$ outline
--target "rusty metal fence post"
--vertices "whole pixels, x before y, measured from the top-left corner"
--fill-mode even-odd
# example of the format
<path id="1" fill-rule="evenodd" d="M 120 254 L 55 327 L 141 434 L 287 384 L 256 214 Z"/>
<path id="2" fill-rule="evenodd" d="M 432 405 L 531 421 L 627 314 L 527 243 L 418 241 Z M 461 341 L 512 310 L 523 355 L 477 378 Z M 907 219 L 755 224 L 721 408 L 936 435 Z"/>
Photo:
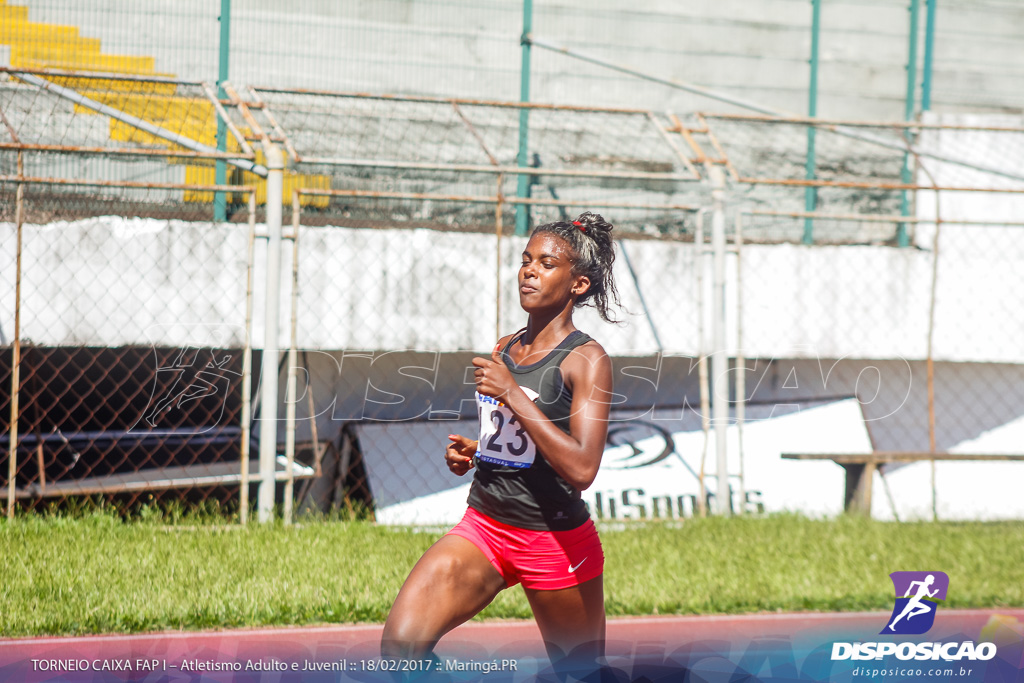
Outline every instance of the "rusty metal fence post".
<path id="1" fill-rule="evenodd" d="M 16 254 L 14 335 L 12 345 L 11 396 L 8 481 L 7 503 L 6 512 L 8 518 L 14 518 L 15 482 L 17 466 L 18 428 L 20 385 L 20 352 L 21 336 L 20 325 L 22 270 L 22 234 L 24 214 L 24 184 L 18 181 L 16 193 Z M 17 160 L 18 175 L 23 177 L 23 156 L 19 149 Z"/>

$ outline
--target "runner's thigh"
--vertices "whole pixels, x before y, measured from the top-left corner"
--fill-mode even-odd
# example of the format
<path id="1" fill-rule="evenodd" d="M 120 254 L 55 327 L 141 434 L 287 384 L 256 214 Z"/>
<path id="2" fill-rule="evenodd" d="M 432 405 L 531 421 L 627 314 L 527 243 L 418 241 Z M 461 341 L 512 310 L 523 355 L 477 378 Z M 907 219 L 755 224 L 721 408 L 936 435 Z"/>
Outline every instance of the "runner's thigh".
<path id="1" fill-rule="evenodd" d="M 603 590 L 603 576 L 599 576 L 574 587 L 557 590 L 524 589 L 545 642 L 550 658 L 554 662 L 570 655 L 575 659 L 591 660 L 604 655 L 605 629 L 606 625 Z"/>
<path id="2" fill-rule="evenodd" d="M 443 635 L 474 616 L 487 606 L 506 585 L 502 576 L 474 544 L 461 536 L 447 535 L 434 544 L 419 560 L 402 587 L 389 613 L 382 637 L 382 653 L 386 656 L 417 656 L 430 652 Z"/>

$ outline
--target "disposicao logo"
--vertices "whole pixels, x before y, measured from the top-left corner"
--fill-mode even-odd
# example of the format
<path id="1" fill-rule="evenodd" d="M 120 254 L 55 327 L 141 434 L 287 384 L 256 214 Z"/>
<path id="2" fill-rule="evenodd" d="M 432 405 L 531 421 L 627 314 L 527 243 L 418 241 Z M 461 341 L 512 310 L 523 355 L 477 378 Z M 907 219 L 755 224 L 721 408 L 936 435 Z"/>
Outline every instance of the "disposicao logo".
<path id="1" fill-rule="evenodd" d="M 949 578 L 943 571 L 919 571 L 915 572 L 894 572 L 890 574 L 895 590 L 895 606 L 880 635 L 917 635 L 925 633 L 933 627 L 938 602 L 945 600 L 949 585 Z M 879 660 L 893 655 L 900 660 L 982 661 L 992 659 L 996 653 L 996 646 L 989 642 L 975 643 L 971 641 L 957 642 L 840 642 L 833 643 L 831 660 Z"/>
<path id="2" fill-rule="evenodd" d="M 905 571 L 891 573 L 890 577 L 894 586 L 896 599 L 892 614 L 887 623 L 880 633 L 909 635 L 926 633 L 933 626 L 938 602 L 945 600 L 949 584 L 949 577 L 942 571 Z"/>

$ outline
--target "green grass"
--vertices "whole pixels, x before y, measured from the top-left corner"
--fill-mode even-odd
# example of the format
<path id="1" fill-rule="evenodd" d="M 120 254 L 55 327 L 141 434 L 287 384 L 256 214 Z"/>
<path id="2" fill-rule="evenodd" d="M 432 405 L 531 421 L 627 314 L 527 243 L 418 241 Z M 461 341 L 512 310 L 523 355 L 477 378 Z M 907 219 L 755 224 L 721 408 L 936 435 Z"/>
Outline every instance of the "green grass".
<path id="1" fill-rule="evenodd" d="M 216 516 L 149 513 L 127 523 L 111 512 L 98 511 L 76 516 L 23 516 L 0 524 L 0 634 L 7 636 L 243 627 L 269 625 L 383 621 L 397 591 L 413 564 L 439 534 L 383 527 L 364 522 L 313 520 L 291 527 L 252 524 L 242 529 Z M 787 515 L 762 518 L 689 520 L 675 525 L 653 523 L 601 530 L 607 559 L 605 582 L 608 615 L 726 613 L 759 611 L 891 609 L 893 595 L 888 573 L 900 570 L 941 570 L 951 577 L 946 607 L 1024 607 L 1024 523 L 881 523 L 849 518 L 820 521 Z M 530 617 L 530 611 L 520 588 L 504 592 L 481 617 Z"/>

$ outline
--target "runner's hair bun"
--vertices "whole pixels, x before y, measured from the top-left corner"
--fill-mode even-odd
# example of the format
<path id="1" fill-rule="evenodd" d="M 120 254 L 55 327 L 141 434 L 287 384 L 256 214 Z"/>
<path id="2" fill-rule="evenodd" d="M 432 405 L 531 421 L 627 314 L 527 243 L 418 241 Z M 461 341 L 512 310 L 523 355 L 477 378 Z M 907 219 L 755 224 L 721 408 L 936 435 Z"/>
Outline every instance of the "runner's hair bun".
<path id="1" fill-rule="evenodd" d="M 575 274 L 586 276 L 591 283 L 589 289 L 576 300 L 575 306 L 593 306 L 605 322 L 619 322 L 611 316 L 611 304 L 620 305 L 612 273 L 615 254 L 612 234 L 613 226 L 600 215 L 592 212 L 584 212 L 571 221 L 556 221 L 535 227 L 534 233 L 549 232 L 557 235 L 566 241 L 574 251 L 573 269 Z"/>

